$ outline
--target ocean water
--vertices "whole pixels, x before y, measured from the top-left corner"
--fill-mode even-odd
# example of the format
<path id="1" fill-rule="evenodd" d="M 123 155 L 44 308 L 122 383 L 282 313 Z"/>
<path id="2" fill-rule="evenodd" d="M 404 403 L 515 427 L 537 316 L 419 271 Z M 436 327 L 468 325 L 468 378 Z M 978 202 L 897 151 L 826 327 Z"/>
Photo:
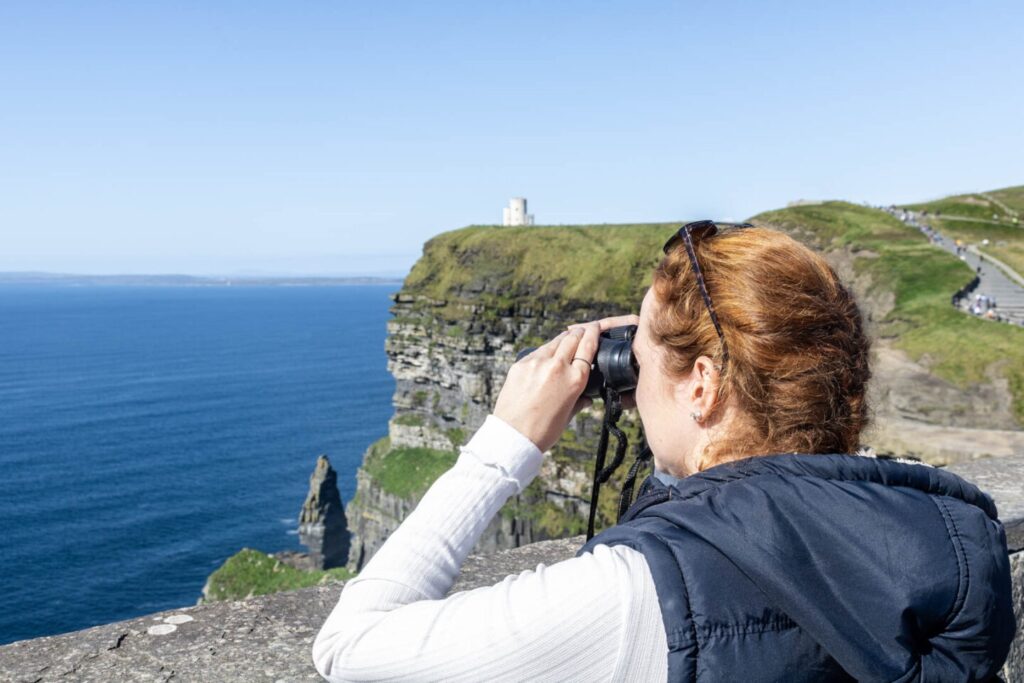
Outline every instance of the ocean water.
<path id="1" fill-rule="evenodd" d="M 354 493 L 356 471 L 366 446 L 386 433 L 394 382 L 386 370 L 384 343 L 390 295 L 398 285 L 322 287 L 124 287 L 0 286 L 0 643 L 67 631 L 195 603 L 208 574 L 229 556 L 247 545 L 267 552 L 301 548 L 294 531 L 316 457 L 326 452 L 339 475 L 339 488 L 346 503 Z"/>

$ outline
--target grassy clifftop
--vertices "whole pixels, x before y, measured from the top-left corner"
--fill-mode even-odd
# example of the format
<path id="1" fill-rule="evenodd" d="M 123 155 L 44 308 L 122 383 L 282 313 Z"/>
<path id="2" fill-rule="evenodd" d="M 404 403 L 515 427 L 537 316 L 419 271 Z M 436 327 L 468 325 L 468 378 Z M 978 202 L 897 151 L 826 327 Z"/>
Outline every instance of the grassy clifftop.
<path id="1" fill-rule="evenodd" d="M 679 223 L 655 224 L 509 227 L 472 226 L 439 235 L 426 243 L 423 254 L 406 279 L 402 292 L 441 300 L 487 299 L 500 305 L 524 297 L 559 300 L 565 303 L 595 301 L 619 304 L 631 310 L 637 307 L 660 255 L 660 248 Z"/>
<path id="2" fill-rule="evenodd" d="M 386 492 L 406 499 L 417 498 L 442 474 L 453 466 L 457 457 L 454 443 L 452 451 L 443 451 L 429 448 L 407 447 L 392 448 L 387 436 L 370 445 L 364 460 L 363 469 Z"/>
<path id="3" fill-rule="evenodd" d="M 1002 222 L 1011 222 L 1016 215 L 1024 214 L 1024 186 L 1016 186 L 988 192 L 963 194 L 906 206 L 906 208 L 918 211 L 941 212 L 942 214 Z"/>
<path id="4" fill-rule="evenodd" d="M 828 202 L 820 205 L 794 207 L 760 214 L 753 221 L 783 228 L 823 251 L 846 248 L 859 255 L 854 261 L 855 272 L 870 277 L 872 292 L 892 293 L 893 307 L 878 321 L 880 333 L 940 377 L 960 386 L 1006 378 L 1014 398 L 1014 413 L 1024 422 L 1024 329 L 991 322 L 963 314 L 950 305 L 950 295 L 973 276 L 968 266 L 952 255 L 931 245 L 917 230 L 880 211 L 843 202 Z"/>
<path id="5" fill-rule="evenodd" d="M 266 553 L 246 548 L 231 557 L 209 577 L 204 592 L 203 601 L 208 602 L 244 599 L 248 597 L 307 587 L 330 581 L 342 581 L 352 577 L 352 573 L 344 568 L 303 571 L 287 565 Z"/>

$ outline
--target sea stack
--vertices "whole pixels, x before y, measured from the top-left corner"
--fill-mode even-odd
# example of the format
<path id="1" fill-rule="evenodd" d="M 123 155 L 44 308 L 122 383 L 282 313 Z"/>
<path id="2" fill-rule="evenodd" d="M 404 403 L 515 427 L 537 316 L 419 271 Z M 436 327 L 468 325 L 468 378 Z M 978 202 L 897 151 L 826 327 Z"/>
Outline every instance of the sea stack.
<path id="1" fill-rule="evenodd" d="M 310 559 L 313 568 L 322 569 L 344 566 L 348 559 L 349 547 L 349 534 L 343 505 L 337 486 L 337 476 L 326 455 L 319 455 L 315 469 L 310 479 L 310 489 L 299 516 L 299 531 L 300 541 L 309 549 Z"/>

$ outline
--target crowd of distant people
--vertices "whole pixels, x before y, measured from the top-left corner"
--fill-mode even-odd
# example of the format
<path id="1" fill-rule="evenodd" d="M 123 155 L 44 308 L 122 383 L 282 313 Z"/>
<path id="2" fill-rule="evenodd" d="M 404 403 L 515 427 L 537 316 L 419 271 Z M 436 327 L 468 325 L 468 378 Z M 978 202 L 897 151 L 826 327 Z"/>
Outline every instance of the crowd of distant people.
<path id="1" fill-rule="evenodd" d="M 984 294 L 976 294 L 973 302 L 968 309 L 972 314 L 992 319 L 1003 321 L 1006 320 L 995 311 L 997 306 L 995 298 Z"/>
<path id="2" fill-rule="evenodd" d="M 918 215 L 910 211 L 891 205 L 887 207 L 881 207 L 882 210 L 892 215 L 904 223 L 918 229 L 934 244 L 944 246 L 945 242 L 945 238 L 929 225 L 919 220 Z M 926 211 L 920 214 L 923 218 L 928 215 Z M 956 255 L 960 255 L 959 250 Z"/>
<path id="3" fill-rule="evenodd" d="M 987 294 L 979 293 L 973 293 L 965 290 L 976 288 L 980 279 L 976 276 L 969 285 L 953 295 L 952 303 L 956 307 L 976 316 L 991 320 L 1024 326 L 1024 320 L 1014 321 L 997 310 L 997 303 L 995 297 Z"/>

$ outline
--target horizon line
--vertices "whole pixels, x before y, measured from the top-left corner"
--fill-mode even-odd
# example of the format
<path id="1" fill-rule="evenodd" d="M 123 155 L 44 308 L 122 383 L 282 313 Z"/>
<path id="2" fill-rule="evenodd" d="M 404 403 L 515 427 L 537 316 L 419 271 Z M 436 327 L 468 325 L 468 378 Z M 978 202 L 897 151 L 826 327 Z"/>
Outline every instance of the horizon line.
<path id="1" fill-rule="evenodd" d="M 20 282 L 54 282 L 76 280 L 142 280 L 190 283 L 224 284 L 233 283 L 290 282 L 327 282 L 400 283 L 404 281 L 405 275 L 382 274 L 360 274 L 338 275 L 314 274 L 293 275 L 273 274 L 241 274 L 231 275 L 217 274 L 157 273 L 78 273 L 32 270 L 23 271 L 0 271 L 0 284 Z"/>

